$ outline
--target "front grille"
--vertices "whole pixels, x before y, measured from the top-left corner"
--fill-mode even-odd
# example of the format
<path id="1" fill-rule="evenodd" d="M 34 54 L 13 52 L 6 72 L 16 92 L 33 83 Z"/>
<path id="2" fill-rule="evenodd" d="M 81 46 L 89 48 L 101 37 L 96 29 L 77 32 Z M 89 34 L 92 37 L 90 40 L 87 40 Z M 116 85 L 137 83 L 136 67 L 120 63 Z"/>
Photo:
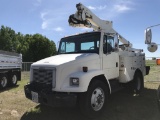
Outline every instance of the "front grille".
<path id="1" fill-rule="evenodd" d="M 46 85 L 53 85 L 51 86 L 55 87 L 55 77 L 56 75 L 55 74 L 56 70 L 54 69 L 48 69 L 42 68 L 44 69 L 39 68 L 41 69 L 33 69 L 33 81 L 36 83 Z"/>

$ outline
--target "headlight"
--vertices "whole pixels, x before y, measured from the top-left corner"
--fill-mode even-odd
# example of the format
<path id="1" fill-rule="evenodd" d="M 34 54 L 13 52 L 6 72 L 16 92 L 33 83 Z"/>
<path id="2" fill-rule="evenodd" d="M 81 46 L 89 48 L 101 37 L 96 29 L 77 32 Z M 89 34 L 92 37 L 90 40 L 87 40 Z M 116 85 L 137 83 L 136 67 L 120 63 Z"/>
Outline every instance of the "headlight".
<path id="1" fill-rule="evenodd" d="M 70 78 L 70 85 L 73 86 L 79 86 L 79 78 Z"/>

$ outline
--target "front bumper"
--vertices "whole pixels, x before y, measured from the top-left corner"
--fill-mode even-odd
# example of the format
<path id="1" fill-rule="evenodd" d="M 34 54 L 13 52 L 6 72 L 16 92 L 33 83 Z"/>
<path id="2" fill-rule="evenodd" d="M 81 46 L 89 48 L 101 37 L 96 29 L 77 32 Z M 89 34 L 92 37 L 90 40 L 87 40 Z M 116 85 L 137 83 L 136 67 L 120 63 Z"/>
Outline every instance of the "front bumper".
<path id="1" fill-rule="evenodd" d="M 33 94 L 32 94 L 33 92 L 37 94 L 37 102 L 42 104 L 54 107 L 71 107 L 76 105 L 77 97 L 77 95 L 73 93 L 69 93 L 55 92 L 51 91 L 51 89 L 45 88 L 44 90 L 44 88 L 41 90 L 36 90 L 34 86 L 30 84 L 24 86 L 24 90 L 26 98 L 30 99 L 30 100 L 34 101 L 33 98 Z"/>

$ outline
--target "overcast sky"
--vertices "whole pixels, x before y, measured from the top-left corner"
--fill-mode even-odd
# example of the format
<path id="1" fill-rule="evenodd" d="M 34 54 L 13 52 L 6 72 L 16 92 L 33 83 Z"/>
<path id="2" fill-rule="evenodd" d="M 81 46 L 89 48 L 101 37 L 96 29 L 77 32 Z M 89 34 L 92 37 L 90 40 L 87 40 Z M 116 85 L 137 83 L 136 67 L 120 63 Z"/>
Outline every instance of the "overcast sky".
<path id="1" fill-rule="evenodd" d="M 144 43 L 144 30 L 151 25 L 160 24 L 160 0 L 0 0 L 0 26 L 2 25 L 10 27 L 17 32 L 21 32 L 23 34 L 32 34 L 39 33 L 54 41 L 57 44 L 61 37 L 81 32 L 85 32 L 87 29 L 77 28 L 73 28 L 68 25 L 68 19 L 69 15 L 76 13 L 76 4 L 80 2 L 92 10 L 92 12 L 102 19 L 107 20 L 113 21 L 113 26 L 115 30 L 119 32 L 119 33 L 133 44 L 133 47 L 137 48 L 144 49 L 146 56 L 150 57 L 154 56 L 156 57 L 160 57 L 160 48 L 154 53 L 150 53 L 147 51 L 147 47 Z M 152 29 L 153 38 L 153 42 L 160 43 L 160 26 Z"/>

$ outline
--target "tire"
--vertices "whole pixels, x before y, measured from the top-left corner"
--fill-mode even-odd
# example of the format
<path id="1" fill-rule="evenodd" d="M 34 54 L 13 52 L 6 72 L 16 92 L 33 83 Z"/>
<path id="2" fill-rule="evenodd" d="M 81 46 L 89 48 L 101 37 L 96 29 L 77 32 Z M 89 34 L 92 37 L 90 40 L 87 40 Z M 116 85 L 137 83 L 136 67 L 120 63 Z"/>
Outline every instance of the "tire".
<path id="1" fill-rule="evenodd" d="M 13 73 L 9 82 L 10 84 L 10 86 L 16 86 L 18 79 L 17 78 L 17 74 Z"/>
<path id="2" fill-rule="evenodd" d="M 139 93 L 143 90 L 144 86 L 144 80 L 142 74 L 140 72 L 136 72 L 134 76 L 133 83 L 133 92 L 136 94 L 141 94 Z"/>
<path id="3" fill-rule="evenodd" d="M 88 91 L 84 93 L 81 93 L 79 97 L 79 106 L 82 113 L 86 116 L 90 118 L 94 118 L 99 115 L 103 112 L 107 103 L 107 102 L 109 95 L 109 91 L 108 87 L 102 82 L 97 80 L 96 81 L 92 81 L 94 82 L 90 84 L 92 85 L 89 85 Z"/>
<path id="4" fill-rule="evenodd" d="M 8 79 L 6 75 L 4 74 L 0 76 L 0 88 L 2 89 L 6 88 L 8 83 Z"/>
<path id="5" fill-rule="evenodd" d="M 157 91 L 157 95 L 158 107 L 160 111 L 160 84 L 159 87 Z"/>

